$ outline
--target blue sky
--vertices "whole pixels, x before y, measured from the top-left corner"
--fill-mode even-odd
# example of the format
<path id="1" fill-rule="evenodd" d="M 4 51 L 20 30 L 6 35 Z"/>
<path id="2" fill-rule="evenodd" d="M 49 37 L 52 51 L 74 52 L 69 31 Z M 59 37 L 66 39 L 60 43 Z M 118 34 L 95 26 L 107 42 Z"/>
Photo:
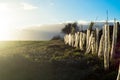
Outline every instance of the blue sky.
<path id="1" fill-rule="evenodd" d="M 13 22 L 16 24 L 12 26 L 32 26 L 41 24 L 58 23 L 69 21 L 77 21 L 81 20 L 94 21 L 98 16 L 98 20 L 105 20 L 106 18 L 106 10 L 108 10 L 109 14 L 109 20 L 112 20 L 114 18 L 120 19 L 120 15 L 119 17 L 120 11 L 120 0 L 0 0 L 0 3 L 7 3 L 7 10 L 12 10 L 10 14 L 9 15 L 13 17 Z"/>
<path id="2" fill-rule="evenodd" d="M 39 26 L 43 24 L 50 24 L 66 22 L 71 21 L 95 21 L 96 17 L 98 17 L 97 21 L 106 20 L 106 12 L 108 9 L 109 15 L 109 20 L 114 20 L 112 19 L 117 18 L 117 20 L 120 20 L 120 0 L 0 0 L 0 34 L 7 34 L 5 35 L 0 35 L 1 36 L 3 36 L 0 38 L 7 38 L 11 31 L 9 30 L 15 29 L 28 28 L 26 27 L 37 26 L 35 25 Z"/>
<path id="3" fill-rule="evenodd" d="M 94 20 L 97 16 L 99 20 L 105 20 L 106 18 L 106 10 L 108 10 L 109 14 L 109 18 L 110 20 L 114 18 L 115 17 L 119 19 L 120 9 L 120 1 L 118 0 L 39 0 L 33 1 L 33 0 L 28 2 L 33 3 L 35 3 L 33 4 L 39 7 L 39 13 L 41 10 L 41 15 L 45 14 L 43 13 L 49 13 L 47 14 L 46 15 L 46 19 L 45 23 L 48 19 L 48 22 L 62 22 L 67 21 L 71 20 L 69 21 L 87 20 Z M 44 17 L 45 19 L 45 16 Z M 44 21 L 43 22 L 44 24 Z"/>
<path id="4" fill-rule="evenodd" d="M 88 21 L 95 20 L 96 17 L 98 17 L 98 20 L 105 20 L 106 18 L 106 10 L 108 10 L 109 14 L 109 20 L 113 20 L 111 19 L 115 18 L 119 19 L 120 9 L 120 1 L 118 0 L 33 0 L 35 1 L 31 0 L 31 1 L 29 0 L 25 2 L 28 2 L 37 6 L 38 7 L 39 7 L 38 11 L 36 11 L 36 14 L 39 13 L 38 15 L 39 17 L 39 21 L 42 21 L 39 23 L 54 23 L 58 22 L 71 21 L 86 20 Z"/>

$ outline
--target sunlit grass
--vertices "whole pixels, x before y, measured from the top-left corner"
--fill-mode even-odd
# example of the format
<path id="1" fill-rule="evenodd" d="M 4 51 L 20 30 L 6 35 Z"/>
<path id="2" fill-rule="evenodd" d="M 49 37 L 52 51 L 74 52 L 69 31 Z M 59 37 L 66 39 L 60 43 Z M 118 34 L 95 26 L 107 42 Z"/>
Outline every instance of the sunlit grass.
<path id="1" fill-rule="evenodd" d="M 115 79 L 117 74 L 115 73 L 118 73 L 114 70 L 108 71 L 110 72 L 105 72 L 103 68 L 103 61 L 102 59 L 98 59 L 95 55 L 84 55 L 78 50 L 66 45 L 61 41 L 57 40 L 52 40 L 54 41 L 6 41 L 0 42 L 1 46 L 0 47 L 0 80 L 59 80 L 57 79 L 64 80 L 91 80 L 89 79 L 96 80 L 104 80 Z M 99 74 L 102 77 L 100 78 L 99 79 Z"/>

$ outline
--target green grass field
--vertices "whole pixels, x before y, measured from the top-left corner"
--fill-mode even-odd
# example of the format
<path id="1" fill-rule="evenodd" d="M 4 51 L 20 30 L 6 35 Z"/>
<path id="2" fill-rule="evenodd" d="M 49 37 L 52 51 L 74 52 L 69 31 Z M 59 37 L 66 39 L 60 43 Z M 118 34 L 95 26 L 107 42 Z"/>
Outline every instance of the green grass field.
<path id="1" fill-rule="evenodd" d="M 0 80 L 115 80 L 117 75 L 117 72 L 115 68 L 112 68 L 112 69 L 108 71 L 104 71 L 103 66 L 103 59 L 99 59 L 94 55 L 85 55 L 77 49 L 75 49 L 66 45 L 64 45 L 63 41 L 57 40 L 53 40 L 51 41 L 1 41 L 0 44 Z"/>

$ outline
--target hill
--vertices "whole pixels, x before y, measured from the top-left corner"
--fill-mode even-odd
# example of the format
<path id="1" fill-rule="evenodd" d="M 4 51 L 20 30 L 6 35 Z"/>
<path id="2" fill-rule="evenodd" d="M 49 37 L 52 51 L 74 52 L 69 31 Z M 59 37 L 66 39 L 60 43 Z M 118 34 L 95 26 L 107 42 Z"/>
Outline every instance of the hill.
<path id="1" fill-rule="evenodd" d="M 0 80 L 115 80 L 117 75 L 117 71 L 116 68 L 111 65 L 112 69 L 108 71 L 104 71 L 103 66 L 103 59 L 99 59 L 95 56 L 97 55 L 83 55 L 83 52 L 80 52 L 79 50 L 66 45 L 64 45 L 63 41 L 57 40 L 53 40 L 51 41 L 14 41 L 0 42 L 1 46 L 0 47 Z"/>

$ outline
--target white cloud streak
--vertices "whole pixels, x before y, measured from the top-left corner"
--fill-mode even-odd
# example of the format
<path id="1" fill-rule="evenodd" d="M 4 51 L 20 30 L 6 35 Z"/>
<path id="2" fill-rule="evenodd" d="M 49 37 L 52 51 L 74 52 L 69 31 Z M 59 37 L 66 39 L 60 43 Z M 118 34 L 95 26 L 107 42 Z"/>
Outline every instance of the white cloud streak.
<path id="1" fill-rule="evenodd" d="M 38 7 L 28 3 L 22 2 L 21 5 L 24 10 L 34 10 L 38 8 Z"/>

